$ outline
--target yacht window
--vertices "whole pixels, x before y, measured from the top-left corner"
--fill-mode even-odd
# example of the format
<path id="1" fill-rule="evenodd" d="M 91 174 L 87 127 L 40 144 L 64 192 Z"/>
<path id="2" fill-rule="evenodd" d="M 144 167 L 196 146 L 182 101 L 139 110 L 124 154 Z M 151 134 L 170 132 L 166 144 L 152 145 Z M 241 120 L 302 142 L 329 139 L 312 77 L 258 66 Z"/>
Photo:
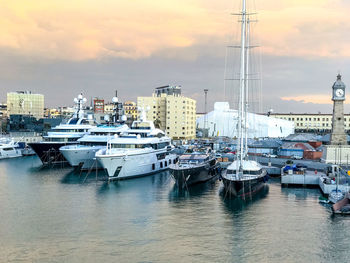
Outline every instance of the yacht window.
<path id="1" fill-rule="evenodd" d="M 72 118 L 69 122 L 68 124 L 78 124 L 76 123 L 80 120 L 77 118 Z"/>
<path id="2" fill-rule="evenodd" d="M 140 149 L 150 147 L 150 144 L 112 144 L 112 148 L 123 148 Z"/>
<path id="3" fill-rule="evenodd" d="M 163 168 L 163 164 L 164 163 L 160 162 L 160 168 Z"/>
<path id="4" fill-rule="evenodd" d="M 155 164 L 153 162 L 152 166 L 152 170 L 155 170 Z"/>
<path id="5" fill-rule="evenodd" d="M 13 148 L 3 148 L 3 151 L 8 151 L 15 150 Z"/>
<path id="6" fill-rule="evenodd" d="M 244 174 L 255 175 L 257 175 L 261 173 L 261 170 L 253 171 L 246 171 L 248 170 L 244 171 Z M 227 170 L 227 174 L 236 174 L 236 170 Z"/>

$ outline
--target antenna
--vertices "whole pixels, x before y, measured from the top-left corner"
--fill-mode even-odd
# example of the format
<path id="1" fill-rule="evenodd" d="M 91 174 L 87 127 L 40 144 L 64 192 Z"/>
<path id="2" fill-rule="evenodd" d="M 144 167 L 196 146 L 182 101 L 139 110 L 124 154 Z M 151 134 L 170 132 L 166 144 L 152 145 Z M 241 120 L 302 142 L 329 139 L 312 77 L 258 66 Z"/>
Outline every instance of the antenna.
<path id="1" fill-rule="evenodd" d="M 207 97 L 208 89 L 204 89 L 205 97 L 205 104 L 204 115 L 205 113 L 204 118 L 204 129 L 206 132 L 206 130 L 208 126 L 207 111 Z"/>

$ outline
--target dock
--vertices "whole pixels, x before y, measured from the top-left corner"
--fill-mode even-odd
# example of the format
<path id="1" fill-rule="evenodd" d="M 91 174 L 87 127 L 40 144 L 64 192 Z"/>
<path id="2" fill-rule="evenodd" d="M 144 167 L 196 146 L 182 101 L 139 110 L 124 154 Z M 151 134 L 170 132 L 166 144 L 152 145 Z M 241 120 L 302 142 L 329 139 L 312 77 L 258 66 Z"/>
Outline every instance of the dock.
<path id="1" fill-rule="evenodd" d="M 287 186 L 291 185 L 295 186 L 314 187 L 320 186 L 319 185 L 319 179 L 321 176 L 325 176 L 325 174 L 323 173 L 316 173 L 313 171 L 309 171 L 307 170 L 302 173 L 293 173 L 285 174 L 281 175 L 281 185 L 283 186 Z"/>
<path id="2" fill-rule="evenodd" d="M 324 195 L 329 195 L 334 189 L 335 191 L 337 187 L 336 183 L 331 183 L 331 182 L 330 178 L 326 177 L 320 177 L 319 180 L 319 186 L 321 190 Z M 342 182 L 338 185 L 338 189 L 342 191 L 343 193 L 347 193 L 350 191 L 350 187 L 349 182 Z"/>

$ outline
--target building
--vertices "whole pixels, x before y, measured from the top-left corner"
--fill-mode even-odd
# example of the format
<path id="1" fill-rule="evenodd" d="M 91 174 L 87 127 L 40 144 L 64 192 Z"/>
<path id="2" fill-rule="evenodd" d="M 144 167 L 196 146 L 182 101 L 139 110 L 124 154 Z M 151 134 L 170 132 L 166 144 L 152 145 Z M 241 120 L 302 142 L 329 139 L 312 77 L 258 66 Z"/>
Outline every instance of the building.
<path id="1" fill-rule="evenodd" d="M 7 93 L 7 110 L 8 116 L 13 115 L 27 115 L 35 117 L 37 119 L 43 118 L 44 114 L 44 95 L 40 94 L 34 94 L 29 91 L 19 91 L 17 92 L 13 92 Z"/>
<path id="2" fill-rule="evenodd" d="M 128 120 L 132 121 L 137 119 L 138 117 L 138 113 L 137 104 L 135 102 L 129 101 L 125 101 L 123 105 L 125 116 L 126 114 L 127 120 Z"/>
<path id="3" fill-rule="evenodd" d="M 93 105 L 94 113 L 98 113 L 103 114 L 104 112 L 104 100 L 102 99 L 94 98 L 93 103 Z"/>
<path id="4" fill-rule="evenodd" d="M 0 118 L 6 118 L 7 116 L 7 105 L 5 104 L 0 104 Z"/>
<path id="5" fill-rule="evenodd" d="M 322 161 L 329 163 L 337 164 L 348 163 L 348 158 L 350 155 L 350 147 L 347 143 L 347 139 L 346 128 L 348 128 L 347 124 L 350 124 L 345 121 L 346 117 L 344 115 L 344 108 L 343 104 L 345 100 L 345 90 L 346 86 L 341 80 L 341 75 L 338 73 L 337 78 L 332 87 L 333 114 L 332 123 L 332 128 L 330 136 L 330 145 L 325 146 L 323 152 Z"/>
<path id="6" fill-rule="evenodd" d="M 238 111 L 231 109 L 228 102 L 216 102 L 214 105 L 214 110 L 202 116 L 197 119 L 197 125 L 198 129 L 208 129 L 208 137 L 223 136 L 233 138 L 238 137 L 238 131 L 237 127 L 238 123 Z M 248 138 L 264 138 L 271 137 L 278 138 L 285 137 L 293 133 L 294 133 L 294 125 L 291 121 L 274 118 L 270 116 L 248 113 L 247 116 L 247 132 Z"/>
<path id="7" fill-rule="evenodd" d="M 332 129 L 330 143 L 332 145 L 347 145 L 347 139 L 345 130 L 344 113 L 344 105 L 343 105 L 345 98 L 345 85 L 341 80 L 341 75 L 339 74 L 338 73 L 336 82 L 332 85 L 333 94 L 332 98 L 333 102 L 333 108 Z"/>
<path id="8" fill-rule="evenodd" d="M 137 97 L 137 105 L 147 110 L 147 118 L 154 121 L 155 126 L 165 131 L 168 136 L 174 139 L 192 139 L 196 137 L 196 101 L 181 94 L 181 86 L 165 86 L 154 89 L 156 90 L 151 97 Z"/>
<path id="9" fill-rule="evenodd" d="M 296 132 L 312 132 L 327 133 L 331 132 L 332 126 L 332 114 L 324 114 L 320 113 L 314 114 L 306 113 L 302 114 L 290 113 L 276 113 L 269 116 L 276 118 L 290 121 L 294 122 Z M 348 133 L 350 130 L 350 114 L 344 114 L 344 128 Z"/>

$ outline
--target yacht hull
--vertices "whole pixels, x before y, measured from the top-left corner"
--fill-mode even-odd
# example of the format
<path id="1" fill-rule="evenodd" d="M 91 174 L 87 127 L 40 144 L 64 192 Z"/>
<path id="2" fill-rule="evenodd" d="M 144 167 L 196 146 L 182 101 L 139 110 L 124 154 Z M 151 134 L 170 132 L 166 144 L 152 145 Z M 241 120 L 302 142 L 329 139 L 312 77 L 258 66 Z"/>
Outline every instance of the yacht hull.
<path id="1" fill-rule="evenodd" d="M 267 181 L 268 179 L 268 175 L 262 175 L 253 179 L 243 180 L 231 180 L 223 177 L 222 179 L 225 191 L 225 192 L 233 197 L 237 197 L 244 198 L 253 195 L 261 190 Z"/>
<path id="2" fill-rule="evenodd" d="M 60 164 L 68 162 L 60 152 L 59 150 L 62 146 L 76 144 L 76 142 L 68 143 L 52 143 L 40 142 L 38 143 L 30 143 L 28 144 L 34 151 L 44 165 L 53 164 Z"/>
<path id="3" fill-rule="evenodd" d="M 173 178 L 178 186 L 183 188 L 183 187 L 199 183 L 205 182 L 214 178 L 219 174 L 219 167 L 218 165 L 210 166 L 209 164 L 205 164 L 205 165 L 189 168 L 180 168 L 174 165 L 175 166 L 170 166 L 170 171 Z"/>
<path id="4" fill-rule="evenodd" d="M 155 153 L 149 153 L 145 154 L 141 154 L 118 156 L 96 156 L 97 160 L 101 165 L 107 172 L 109 179 L 124 179 L 143 176 L 169 169 L 169 164 L 173 163 L 177 156 L 174 154 L 168 154 L 164 159 L 158 160 Z"/>
<path id="5" fill-rule="evenodd" d="M 70 145 L 68 146 L 64 146 L 60 148 L 60 152 L 72 167 L 80 167 L 80 169 L 84 170 L 88 170 L 93 168 L 97 169 L 101 169 L 102 167 L 99 162 L 96 161 L 95 156 L 96 152 L 102 149 L 107 147 L 105 146 L 86 146 L 74 145 Z"/>

